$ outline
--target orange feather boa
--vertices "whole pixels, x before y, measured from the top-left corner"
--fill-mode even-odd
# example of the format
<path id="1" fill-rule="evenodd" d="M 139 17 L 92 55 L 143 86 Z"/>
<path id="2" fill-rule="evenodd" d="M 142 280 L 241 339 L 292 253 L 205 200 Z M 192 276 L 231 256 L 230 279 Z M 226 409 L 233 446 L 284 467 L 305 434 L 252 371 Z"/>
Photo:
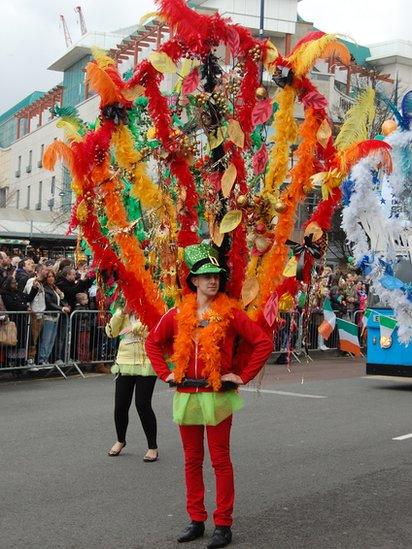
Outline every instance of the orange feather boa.
<path id="1" fill-rule="evenodd" d="M 310 184 L 310 178 L 314 172 L 314 160 L 317 144 L 317 132 L 321 121 L 316 115 L 312 108 L 308 108 L 306 113 L 306 117 L 300 129 L 300 135 L 302 139 L 297 151 L 298 162 L 291 171 L 291 183 L 282 193 L 281 200 L 287 207 L 286 211 L 279 215 L 279 220 L 274 233 L 274 242 L 268 253 L 264 256 L 258 271 L 258 278 L 260 289 L 260 293 L 254 305 L 251 309 L 253 318 L 261 316 L 264 305 L 272 292 L 277 290 L 283 279 L 283 272 L 290 252 L 285 241 L 290 238 L 294 228 L 296 209 L 304 197 L 303 187 Z"/>
<path id="2" fill-rule="evenodd" d="M 213 301 L 211 306 L 202 319 L 209 321 L 205 328 L 198 329 L 199 320 L 197 313 L 198 307 L 196 294 L 193 293 L 185 297 L 177 313 L 177 334 L 174 344 L 174 353 L 171 359 L 175 365 L 174 374 L 175 381 L 180 383 L 183 379 L 188 368 L 190 359 L 196 344 L 198 348 L 198 356 L 205 366 L 201 373 L 215 391 L 219 391 L 221 384 L 220 368 L 221 364 L 221 346 L 225 338 L 227 330 L 233 317 L 233 310 L 239 307 L 238 303 L 224 294 L 219 294 Z"/>

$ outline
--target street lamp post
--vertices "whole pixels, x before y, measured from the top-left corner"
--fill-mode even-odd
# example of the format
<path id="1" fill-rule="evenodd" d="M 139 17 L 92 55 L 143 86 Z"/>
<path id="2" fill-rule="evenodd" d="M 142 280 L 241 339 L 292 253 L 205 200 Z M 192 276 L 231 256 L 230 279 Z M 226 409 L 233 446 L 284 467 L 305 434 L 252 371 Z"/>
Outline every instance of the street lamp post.
<path id="1" fill-rule="evenodd" d="M 265 0 L 260 0 L 260 15 L 259 34 L 259 38 L 262 42 L 263 41 L 264 35 L 264 18 Z M 263 63 L 260 68 L 260 81 L 262 84 L 263 74 Z"/>
<path id="2" fill-rule="evenodd" d="M 264 14 L 265 4 L 265 0 L 260 0 L 260 19 L 259 34 L 259 38 L 262 39 L 263 39 L 264 35 Z"/>

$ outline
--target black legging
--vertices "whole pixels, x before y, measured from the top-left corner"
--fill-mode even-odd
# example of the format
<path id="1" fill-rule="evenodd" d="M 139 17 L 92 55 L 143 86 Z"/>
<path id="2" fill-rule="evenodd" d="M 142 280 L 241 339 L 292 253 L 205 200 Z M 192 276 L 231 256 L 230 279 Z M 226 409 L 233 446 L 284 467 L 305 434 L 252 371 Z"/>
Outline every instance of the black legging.
<path id="1" fill-rule="evenodd" d="M 123 375 L 119 374 L 116 380 L 114 417 L 118 442 L 126 443 L 126 434 L 129 418 L 129 410 L 131 403 L 134 389 L 135 391 L 135 403 L 147 441 L 149 449 L 157 449 L 157 426 L 156 417 L 152 408 L 151 403 L 152 396 L 157 377 L 155 376 L 141 376 Z"/>

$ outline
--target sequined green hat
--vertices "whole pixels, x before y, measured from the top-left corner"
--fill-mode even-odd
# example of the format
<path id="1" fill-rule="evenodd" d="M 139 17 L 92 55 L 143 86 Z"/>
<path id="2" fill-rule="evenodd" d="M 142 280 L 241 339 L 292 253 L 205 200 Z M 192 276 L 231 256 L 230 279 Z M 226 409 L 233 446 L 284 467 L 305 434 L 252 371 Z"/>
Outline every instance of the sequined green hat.
<path id="1" fill-rule="evenodd" d="M 184 250 L 184 260 L 190 271 L 188 279 L 189 278 L 196 275 L 211 274 L 218 274 L 226 272 L 224 268 L 220 267 L 218 259 L 218 254 L 216 250 L 209 245 L 205 244 L 188 245 Z"/>

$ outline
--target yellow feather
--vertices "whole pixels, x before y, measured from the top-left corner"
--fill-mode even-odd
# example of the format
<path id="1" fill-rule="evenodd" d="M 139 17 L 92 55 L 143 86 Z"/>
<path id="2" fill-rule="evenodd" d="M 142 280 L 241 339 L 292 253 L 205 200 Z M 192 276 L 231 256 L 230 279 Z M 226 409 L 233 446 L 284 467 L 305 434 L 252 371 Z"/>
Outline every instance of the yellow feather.
<path id="1" fill-rule="evenodd" d="M 287 60 L 292 64 L 295 75 L 300 77 L 306 74 L 314 65 L 316 61 L 327 53 L 332 51 L 332 44 L 334 44 L 337 52 L 343 52 L 347 48 L 337 41 L 335 34 L 326 34 L 318 39 L 302 44 Z"/>
<path id="2" fill-rule="evenodd" d="M 116 154 L 116 159 L 119 166 L 126 169 L 130 169 L 131 165 L 136 163 L 141 159 L 141 155 L 134 147 L 133 138 L 131 133 L 127 126 L 121 125 L 114 133 L 112 137 L 112 144 L 114 145 Z"/>
<path id="3" fill-rule="evenodd" d="M 92 48 L 92 54 L 98 66 L 103 69 L 107 67 L 115 64 L 114 60 L 106 54 L 105 50 L 95 47 L 97 48 Z"/>
<path id="4" fill-rule="evenodd" d="M 143 26 L 151 20 L 155 19 L 158 21 L 166 22 L 166 18 L 163 16 L 158 12 L 149 12 L 142 16 L 139 21 L 139 26 Z"/>
<path id="5" fill-rule="evenodd" d="M 78 142 L 82 140 L 82 136 L 78 133 L 78 126 L 74 123 L 61 119 L 56 123 L 56 127 L 63 128 L 65 134 L 65 138 L 70 142 L 74 141 Z"/>
<path id="6" fill-rule="evenodd" d="M 365 140 L 369 137 L 369 132 L 374 119 L 376 111 L 375 100 L 375 92 L 372 88 L 368 88 L 358 95 L 357 100 L 346 113 L 345 120 L 337 137 L 335 143 L 337 150 L 341 151 L 356 143 Z"/>
<path id="7" fill-rule="evenodd" d="M 296 97 L 296 91 L 292 86 L 287 86 L 278 92 L 276 99 L 279 107 L 275 114 L 273 123 L 274 133 L 273 139 L 274 143 L 270 155 L 268 169 L 265 178 L 265 185 L 264 189 L 265 193 L 271 193 L 281 185 L 285 179 L 288 171 L 289 151 L 290 144 L 296 140 L 297 134 L 297 125 L 294 116 L 294 105 Z"/>
<path id="8" fill-rule="evenodd" d="M 160 220 L 165 221 L 171 228 L 172 235 L 174 236 L 177 231 L 176 214 L 176 210 L 172 201 L 169 195 L 161 190 L 160 187 L 153 182 L 147 173 L 147 165 L 140 161 L 135 167 L 133 176 L 134 184 L 132 190 L 132 195 L 141 201 L 143 208 L 150 209 L 156 209 Z"/>

